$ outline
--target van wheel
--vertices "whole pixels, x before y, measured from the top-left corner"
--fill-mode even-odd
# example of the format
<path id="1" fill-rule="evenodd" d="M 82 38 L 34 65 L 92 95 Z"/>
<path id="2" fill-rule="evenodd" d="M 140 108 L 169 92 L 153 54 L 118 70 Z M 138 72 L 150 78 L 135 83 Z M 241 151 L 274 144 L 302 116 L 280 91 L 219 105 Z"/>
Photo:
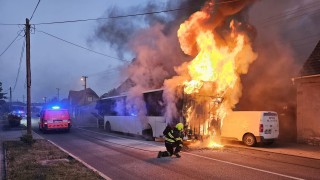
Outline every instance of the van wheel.
<path id="1" fill-rule="evenodd" d="M 252 134 L 245 134 L 243 138 L 243 143 L 247 146 L 248 146 L 252 147 L 256 145 L 256 139 L 254 135 Z"/>
<path id="2" fill-rule="evenodd" d="M 106 132 L 111 132 L 111 126 L 109 122 L 106 122 L 105 128 Z"/>

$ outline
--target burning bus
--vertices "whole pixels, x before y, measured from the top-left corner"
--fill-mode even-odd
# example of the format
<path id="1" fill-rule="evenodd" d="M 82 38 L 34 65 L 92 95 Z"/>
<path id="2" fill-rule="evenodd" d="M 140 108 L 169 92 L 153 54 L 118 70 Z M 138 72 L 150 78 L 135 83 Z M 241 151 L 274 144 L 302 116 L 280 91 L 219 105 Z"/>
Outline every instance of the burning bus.
<path id="1" fill-rule="evenodd" d="M 185 140 L 196 141 L 202 141 L 209 145 L 221 139 L 226 139 L 242 141 L 248 146 L 254 146 L 260 142 L 270 144 L 278 138 L 279 132 L 278 116 L 276 112 L 258 111 L 231 111 L 223 121 L 217 116 L 216 111 L 224 101 L 223 97 L 217 97 L 199 93 L 195 94 L 186 94 L 181 87 L 176 89 L 175 96 L 177 98 L 174 106 L 166 105 L 165 96 L 166 91 L 162 89 L 151 90 L 141 93 L 141 96 L 134 101 L 126 94 L 102 98 L 98 101 L 97 108 L 99 113 L 104 119 L 104 129 L 108 132 L 114 131 L 119 132 L 144 136 L 148 140 L 153 140 L 156 138 L 162 138 L 164 129 L 167 125 L 174 124 L 181 122 L 185 124 Z M 166 107 L 174 108 L 177 113 L 173 119 L 170 119 L 166 113 Z"/>

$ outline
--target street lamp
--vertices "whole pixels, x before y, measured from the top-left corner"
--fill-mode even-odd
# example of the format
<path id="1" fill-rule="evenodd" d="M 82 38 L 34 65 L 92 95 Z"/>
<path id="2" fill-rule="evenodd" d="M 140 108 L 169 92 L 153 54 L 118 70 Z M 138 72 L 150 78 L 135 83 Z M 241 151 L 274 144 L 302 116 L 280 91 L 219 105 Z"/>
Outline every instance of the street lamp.
<path id="1" fill-rule="evenodd" d="M 88 77 L 89 76 L 82 76 L 81 80 L 84 81 L 84 89 L 86 90 L 87 85 L 86 81 Z"/>

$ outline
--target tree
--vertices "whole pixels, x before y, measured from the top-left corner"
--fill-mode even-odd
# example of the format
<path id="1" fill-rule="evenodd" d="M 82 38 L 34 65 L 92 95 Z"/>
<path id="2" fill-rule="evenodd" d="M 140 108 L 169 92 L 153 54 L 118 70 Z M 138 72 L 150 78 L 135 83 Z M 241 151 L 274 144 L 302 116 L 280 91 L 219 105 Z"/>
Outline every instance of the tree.
<path id="1" fill-rule="evenodd" d="M 7 98 L 5 95 L 7 93 L 2 93 L 3 88 L 2 87 L 2 82 L 0 82 L 0 100 L 8 99 Z"/>

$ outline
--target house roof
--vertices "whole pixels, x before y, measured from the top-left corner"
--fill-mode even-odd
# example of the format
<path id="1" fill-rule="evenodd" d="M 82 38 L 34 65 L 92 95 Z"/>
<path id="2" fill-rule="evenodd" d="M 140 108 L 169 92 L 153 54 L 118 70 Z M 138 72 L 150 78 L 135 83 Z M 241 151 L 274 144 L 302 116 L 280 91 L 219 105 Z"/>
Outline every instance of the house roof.
<path id="1" fill-rule="evenodd" d="M 129 78 L 127 78 L 124 82 L 120 84 L 117 88 L 113 89 L 106 93 L 101 96 L 100 98 L 104 98 L 112 96 L 120 95 L 122 93 L 126 92 L 131 88 L 135 86 L 135 83 Z"/>
<path id="2" fill-rule="evenodd" d="M 308 76 L 313 75 L 320 74 L 320 41 L 319 41 L 316 46 L 315 48 L 309 57 L 304 64 L 300 72 L 300 75 L 303 76 Z"/>
<path id="3" fill-rule="evenodd" d="M 86 103 L 86 97 L 90 96 L 94 98 L 94 99 L 98 99 L 100 97 L 90 88 L 86 88 L 88 89 L 78 91 L 74 91 L 70 90 L 69 92 L 68 99 L 71 100 L 71 105 L 82 105 Z"/>

